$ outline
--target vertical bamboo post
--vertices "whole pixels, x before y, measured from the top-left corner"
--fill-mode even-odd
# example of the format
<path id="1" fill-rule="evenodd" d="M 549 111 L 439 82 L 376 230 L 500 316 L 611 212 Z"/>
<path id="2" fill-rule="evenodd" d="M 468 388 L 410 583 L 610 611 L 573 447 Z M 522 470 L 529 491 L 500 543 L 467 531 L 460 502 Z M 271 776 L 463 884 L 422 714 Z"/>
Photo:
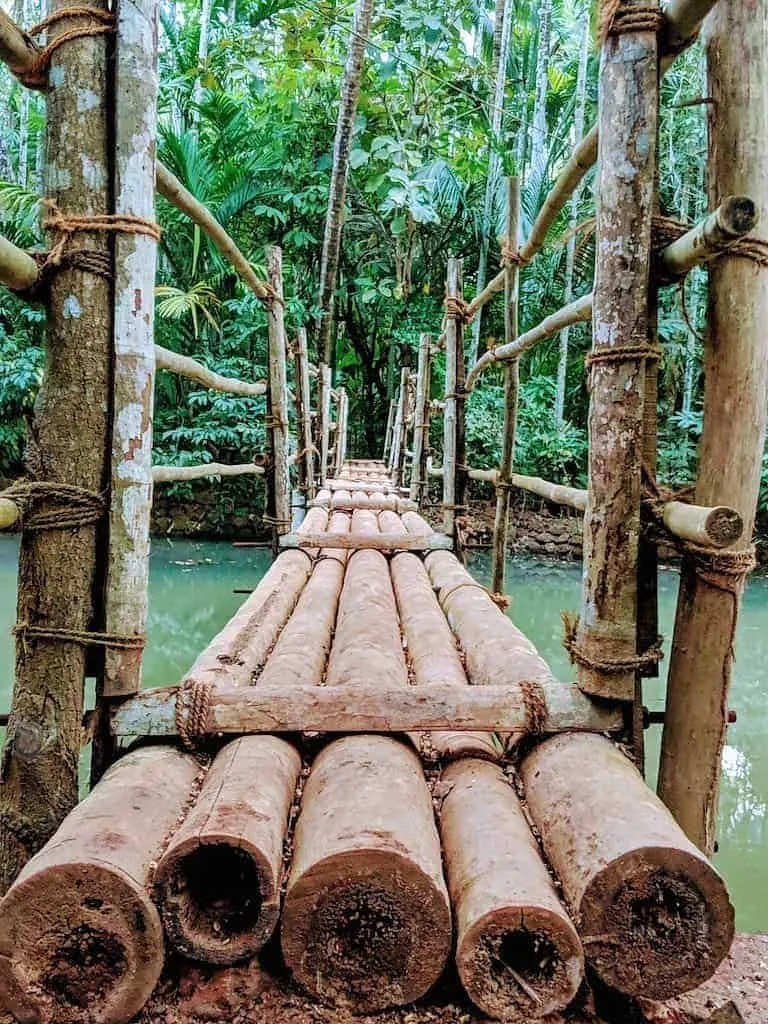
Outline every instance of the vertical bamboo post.
<path id="1" fill-rule="evenodd" d="M 594 293 L 590 412 L 589 494 L 584 526 L 584 582 L 582 610 L 574 654 L 579 666 L 579 685 L 588 693 L 630 701 L 634 698 L 637 631 L 637 565 L 640 512 L 645 376 L 648 329 L 649 264 L 656 160 L 659 77 L 657 32 L 651 27 L 608 34 L 601 57 L 599 100 L 599 151 L 596 272 Z M 615 17 L 631 13 L 636 0 L 623 0 Z M 614 662 L 609 672 L 595 662 Z"/>
<path id="2" fill-rule="evenodd" d="M 761 262 L 726 254 L 710 267 L 709 329 L 704 354 L 705 381 L 703 430 L 700 445 L 696 503 L 712 505 L 726 501 L 743 516 L 744 530 L 731 566 L 712 564 L 711 571 L 691 558 L 684 558 L 668 681 L 667 704 L 661 756 L 659 793 L 690 838 L 707 854 L 714 850 L 718 796 L 735 632 L 749 548 L 754 525 L 766 423 L 766 394 L 768 390 L 768 266 Z M 765 159 L 766 128 L 768 124 L 768 0 L 733 0 L 716 6 L 705 22 L 704 37 L 707 49 L 710 110 L 710 201 L 716 206 L 727 194 L 744 194 L 754 198 L 764 226 L 768 223 L 768 163 Z"/>
<path id="3" fill-rule="evenodd" d="M 517 420 L 519 381 L 519 366 L 518 359 L 505 364 L 504 375 L 504 431 L 497 494 L 492 547 L 491 590 L 495 593 L 504 593 L 509 513 Z M 504 322 L 505 344 L 510 342 L 518 336 L 519 266 L 511 259 L 507 259 L 505 266 L 504 309 Z M 516 176 L 507 178 L 507 204 L 506 237 L 508 249 L 516 251 L 518 244 L 520 208 L 520 195 L 519 180 Z"/>
<path id="4" fill-rule="evenodd" d="M 296 386 L 296 413 L 298 424 L 298 443 L 302 454 L 298 462 L 301 488 L 307 500 L 311 500 L 315 493 L 313 465 L 314 467 L 313 447 L 308 349 L 306 328 L 298 329 L 294 358 Z"/>
<path id="5" fill-rule="evenodd" d="M 445 401 L 443 429 L 443 516 L 444 532 L 452 538 L 455 534 L 455 515 L 457 499 L 457 425 L 458 409 L 457 388 L 459 372 L 459 362 L 463 363 L 463 321 L 457 311 L 451 308 L 450 299 L 460 300 L 462 295 L 461 260 L 449 258 L 447 268 L 446 298 L 447 302 L 445 337 Z"/>
<path id="6" fill-rule="evenodd" d="M 17 635 L 15 686 L 2 766 L 0 793 L 0 893 L 4 892 L 28 858 L 48 840 L 77 801 L 86 647 L 81 641 L 29 636 Z M 106 276 L 78 266 L 61 266 L 50 282 L 46 339 L 46 380 L 36 402 L 34 422 L 28 444 L 27 461 L 38 481 L 76 485 L 94 494 L 103 492 L 108 480 L 109 397 L 112 336 L 111 286 Z M 52 53 L 47 93 L 46 193 L 65 214 L 84 216 L 108 214 L 110 192 L 107 41 L 103 34 L 67 40 Z M 23 530 L 19 560 L 18 624 L 82 632 L 93 628 L 93 588 L 97 571 L 97 555 L 105 540 L 102 526 L 86 523 L 71 529 Z M 78 232 L 76 246 L 108 256 L 109 244 L 104 232 Z M 73 26 L 66 18 L 49 28 L 49 43 Z M 69 0 L 51 0 L 50 13 L 65 9 Z M 41 512 L 62 507 L 53 501 L 41 503 Z M 60 233 L 52 232 L 51 246 L 60 240 Z M 103 11 L 107 4 L 93 0 L 93 6 Z"/>
<path id="7" fill-rule="evenodd" d="M 388 405 L 388 412 L 385 433 L 385 437 L 383 453 L 383 460 L 388 466 L 390 457 L 396 407 L 396 400 L 390 399 Z"/>
<path id="8" fill-rule="evenodd" d="M 335 474 L 338 478 L 341 474 L 346 454 L 348 399 L 346 389 L 339 387 L 337 421 L 335 467 Z"/>
<path id="9" fill-rule="evenodd" d="M 402 465 L 402 454 L 404 446 L 405 428 L 405 418 L 407 410 L 407 388 L 408 368 L 402 367 L 400 377 L 400 387 L 393 431 L 393 437 L 390 458 L 390 471 L 396 488 L 400 486 L 400 476 Z"/>
<path id="10" fill-rule="evenodd" d="M 270 512 L 273 518 L 273 534 L 277 551 L 277 537 L 290 531 L 291 525 L 290 478 L 288 455 L 288 431 L 289 427 L 287 393 L 286 342 L 284 318 L 282 261 L 282 250 L 276 246 L 268 246 L 265 251 L 267 264 L 268 279 L 275 296 L 268 304 L 269 374 L 268 424 L 270 441 L 270 463 L 268 481 L 270 492 L 268 498 Z"/>
<path id="11" fill-rule="evenodd" d="M 319 368 L 320 374 L 320 407 L 319 411 L 321 436 L 320 443 L 320 487 L 325 489 L 327 480 L 330 440 L 331 369 L 327 364 L 321 363 Z"/>
<path id="12" fill-rule="evenodd" d="M 416 392 L 414 410 L 413 457 L 410 484 L 410 498 L 418 503 L 419 507 L 423 504 L 426 475 L 426 455 L 428 444 L 427 422 L 430 387 L 431 368 L 430 364 L 432 339 L 430 334 L 424 332 L 420 337 L 418 353 Z"/>
<path id="13" fill-rule="evenodd" d="M 114 348 L 109 527 L 105 592 L 105 623 L 107 632 L 125 635 L 143 635 L 147 623 L 152 490 L 151 449 L 155 363 L 154 348 L 154 294 L 157 242 L 146 234 L 128 234 L 115 237 Z M 154 221 L 156 124 L 157 120 L 157 0 L 122 0 L 117 9 L 117 34 L 115 54 L 115 212 Z M 97 690 L 97 702 L 103 711 L 102 699 L 137 694 L 141 685 L 142 649 L 106 648 L 103 678 Z M 98 781 L 115 754 L 105 715 L 101 716 L 93 747 L 92 782 Z"/>
<path id="14" fill-rule="evenodd" d="M 405 366 L 402 371 L 401 385 L 402 399 L 402 426 L 400 440 L 400 446 L 398 463 L 396 467 L 396 482 L 398 487 L 405 487 L 409 430 L 413 422 L 412 408 L 413 382 L 411 371 Z"/>

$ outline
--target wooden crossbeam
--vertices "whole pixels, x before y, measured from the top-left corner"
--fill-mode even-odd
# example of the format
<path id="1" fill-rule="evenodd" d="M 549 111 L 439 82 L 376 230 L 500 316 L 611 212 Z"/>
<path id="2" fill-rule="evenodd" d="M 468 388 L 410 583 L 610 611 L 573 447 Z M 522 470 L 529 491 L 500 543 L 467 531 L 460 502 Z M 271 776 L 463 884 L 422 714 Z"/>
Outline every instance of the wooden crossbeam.
<path id="1" fill-rule="evenodd" d="M 339 534 L 324 532 L 298 534 L 294 533 L 280 537 L 280 547 L 282 548 L 371 549 L 383 551 L 420 551 L 451 550 L 453 546 L 451 538 L 444 534 L 434 533 L 429 537 L 398 534 L 353 533 Z"/>
<path id="2" fill-rule="evenodd" d="M 515 733 L 528 732 L 534 717 L 541 732 L 551 733 L 569 730 L 607 732 L 623 729 L 623 712 L 620 706 L 592 700 L 570 683 L 516 683 L 503 686 L 457 686 L 453 684 L 438 684 L 427 687 L 382 687 L 361 681 L 352 686 L 270 686 L 232 687 L 216 686 L 211 692 L 205 729 L 206 733 L 272 733 L 302 731 L 339 732 L 398 732 L 445 730 Z M 121 704 L 112 714 L 111 729 L 116 736 L 173 736 L 178 734 L 176 710 L 178 687 L 145 691 Z"/>

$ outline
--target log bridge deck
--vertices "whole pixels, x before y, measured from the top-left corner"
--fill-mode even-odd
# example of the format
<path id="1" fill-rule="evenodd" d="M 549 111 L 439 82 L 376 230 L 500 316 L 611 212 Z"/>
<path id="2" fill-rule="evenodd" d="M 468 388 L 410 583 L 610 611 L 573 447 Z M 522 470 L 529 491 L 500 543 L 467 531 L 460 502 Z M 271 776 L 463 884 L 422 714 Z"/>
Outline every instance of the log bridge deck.
<path id="1" fill-rule="evenodd" d="M 561 1011 L 577 997 L 588 962 L 600 980 L 627 997 L 668 998 L 706 981 L 727 953 L 733 934 L 733 912 L 722 880 L 703 854 L 689 841 L 625 754 L 607 736 L 626 725 L 622 705 L 590 698 L 572 684 L 557 682 L 540 654 L 376 465 L 348 464 L 341 479 L 329 481 L 262 581 L 177 686 L 147 691 L 116 704 L 110 724 L 115 737 L 165 737 L 123 755 L 23 870 L 0 905 L 0 994 L 17 1021 L 127 1023 L 146 1005 L 164 968 L 166 944 L 190 959 L 221 966 L 251 959 L 278 929 L 283 958 L 294 979 L 314 998 L 362 1013 L 408 1004 L 431 990 L 451 960 L 471 1002 L 489 1017 L 524 1022 Z M 510 781 L 510 754 L 517 761 L 517 789 Z"/>

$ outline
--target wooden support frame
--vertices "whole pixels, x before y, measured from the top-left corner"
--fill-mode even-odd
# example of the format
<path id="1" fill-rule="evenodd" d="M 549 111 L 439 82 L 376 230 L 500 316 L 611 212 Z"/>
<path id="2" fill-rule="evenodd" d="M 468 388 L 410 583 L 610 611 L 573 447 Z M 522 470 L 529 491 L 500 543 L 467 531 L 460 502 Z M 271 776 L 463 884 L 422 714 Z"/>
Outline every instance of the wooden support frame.
<path id="1" fill-rule="evenodd" d="M 491 590 L 495 593 L 504 593 L 510 502 L 511 497 L 510 488 L 513 469 L 517 422 L 519 387 L 519 364 L 517 358 L 505 365 L 504 380 L 504 418 L 502 452 L 498 478 L 491 561 Z M 505 312 L 504 321 L 505 343 L 509 343 L 518 336 L 519 266 L 510 260 L 505 269 Z M 509 177 L 506 182 L 507 200 L 506 234 L 508 247 L 516 247 L 519 232 L 520 210 L 520 186 L 518 177 Z"/>
<path id="2" fill-rule="evenodd" d="M 315 495 L 314 470 L 314 450 L 312 430 L 311 406 L 310 369 L 309 364 L 307 334 L 306 329 L 302 327 L 297 332 L 296 343 L 294 351 L 294 366 L 296 382 L 296 416 L 298 427 L 297 432 L 300 458 L 298 460 L 300 489 L 304 494 L 306 501 L 311 501 Z"/>
<path id="3" fill-rule="evenodd" d="M 414 419 L 413 430 L 413 453 L 409 493 L 411 499 L 417 502 L 419 508 L 423 507 L 427 490 L 426 459 L 429 446 L 429 402 L 431 383 L 431 360 L 432 338 L 430 334 L 424 332 L 420 337 L 418 355 L 416 391 L 413 415 Z"/>
<path id="4" fill-rule="evenodd" d="M 287 349 L 284 318 L 282 252 L 278 246 L 268 246 L 265 253 L 270 287 L 274 297 L 268 304 L 269 380 L 268 405 L 268 436 L 270 440 L 270 456 L 267 476 L 268 498 L 268 509 L 273 520 L 274 550 L 277 551 L 277 538 L 291 530 L 290 472 L 288 451 L 289 423 L 287 393 Z"/>
<path id="5" fill-rule="evenodd" d="M 348 394 L 345 388 L 341 387 L 338 390 L 338 405 L 336 439 L 335 466 L 335 476 L 340 476 L 341 472 L 346 456 L 348 424 L 348 409 L 349 401 Z"/>
<path id="6" fill-rule="evenodd" d="M 459 450 L 463 443 L 463 423 L 461 429 L 459 422 L 463 417 L 463 401 L 459 401 L 458 389 L 464 386 L 463 319 L 457 315 L 447 315 L 445 330 L 445 402 L 443 430 L 443 515 L 444 533 L 455 538 L 456 507 L 460 503 L 457 465 L 461 456 Z M 462 261 L 451 257 L 448 261 L 446 292 L 447 299 L 461 302 L 463 295 L 462 272 Z"/>
<path id="7" fill-rule="evenodd" d="M 393 429 L 390 458 L 388 467 L 395 487 L 401 487 L 401 470 L 405 440 L 405 425 L 407 406 L 407 390 L 409 369 L 402 366 L 400 374 L 400 383 Z"/>
<path id="8" fill-rule="evenodd" d="M 320 488 L 327 487 L 329 453 L 330 447 L 330 414 L 331 392 L 331 369 L 327 364 L 321 363 L 319 369 L 319 419 L 320 435 L 319 478 Z"/>
<path id="9" fill-rule="evenodd" d="M 228 733 L 316 731 L 323 732 L 401 732 L 441 730 L 524 733 L 530 729 L 530 702 L 524 682 L 503 686 L 460 686 L 436 683 L 424 688 L 396 686 L 387 688 L 362 682 L 352 686 L 295 685 L 289 688 L 268 686 L 228 687 L 218 684 L 212 688 L 207 714 L 206 733 Z M 594 702 L 572 685 L 556 682 L 535 684 L 545 708 L 541 729 L 542 733 L 572 730 L 615 732 L 623 727 L 622 709 Z M 176 710 L 178 687 L 146 691 L 121 705 L 112 715 L 112 728 L 115 736 L 176 736 L 177 732 Z"/>
<path id="10" fill-rule="evenodd" d="M 388 406 L 388 411 L 385 432 L 385 439 L 383 451 L 383 459 L 386 465 L 389 465 L 389 457 L 391 450 L 395 413 L 396 415 L 396 407 L 397 403 L 395 399 L 390 399 Z"/>
<path id="11" fill-rule="evenodd" d="M 596 229 L 596 272 L 593 309 L 592 389 L 590 407 L 589 499 L 584 524 L 584 581 L 582 609 L 576 640 L 579 685 L 591 695 L 634 700 L 637 617 L 637 576 L 643 446 L 646 350 L 648 338 L 649 267 L 655 182 L 659 85 L 658 35 L 651 28 L 608 36 L 601 59 L 599 102 L 600 147 L 597 190 L 600 196 Z M 602 667 L 607 661 L 616 665 L 607 671 Z"/>

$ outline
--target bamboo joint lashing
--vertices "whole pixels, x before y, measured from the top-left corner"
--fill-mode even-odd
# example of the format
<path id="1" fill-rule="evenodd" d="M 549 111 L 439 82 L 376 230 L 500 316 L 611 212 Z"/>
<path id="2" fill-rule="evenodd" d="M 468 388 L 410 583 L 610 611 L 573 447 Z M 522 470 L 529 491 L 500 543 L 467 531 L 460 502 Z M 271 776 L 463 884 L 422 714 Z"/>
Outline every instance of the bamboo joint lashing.
<path id="1" fill-rule="evenodd" d="M 39 35 L 58 22 L 68 19 L 86 19 L 91 22 L 64 31 L 40 50 L 31 66 L 17 76 L 22 83 L 31 89 L 47 88 L 47 77 L 51 59 L 55 51 L 64 44 L 79 38 L 113 33 L 116 28 L 116 18 L 114 13 L 87 5 L 73 5 L 53 12 L 41 21 L 27 30 L 27 35 L 34 36 Z"/>
<path id="2" fill-rule="evenodd" d="M 471 324 L 474 319 L 474 314 L 470 312 L 469 304 L 464 300 L 456 296 L 447 296 L 445 302 L 446 316 L 460 321 L 467 325 Z"/>
<path id="3" fill-rule="evenodd" d="M 11 500 L 19 508 L 19 518 L 25 530 L 32 531 L 63 529 L 72 529 L 95 524 L 103 517 L 106 505 L 103 495 L 69 484 L 40 481 L 18 481 L 0 492 L 0 497 Z M 36 502 L 52 501 L 57 507 L 43 512 L 35 508 Z"/>
<path id="4" fill-rule="evenodd" d="M 648 4 L 628 6 L 623 6 L 622 0 L 602 0 L 600 7 L 598 26 L 598 43 L 601 48 L 610 36 L 633 32 L 649 31 L 658 33 L 666 21 L 659 4 Z"/>
<path id="5" fill-rule="evenodd" d="M 179 687 L 176 694 L 175 715 L 175 724 L 183 745 L 188 749 L 194 749 L 201 737 L 205 735 L 208 720 L 213 697 L 213 687 L 212 683 L 189 679 Z"/>
<path id="6" fill-rule="evenodd" d="M 96 646 L 124 650 L 142 650 L 146 644 L 146 636 L 142 634 L 127 635 L 117 633 L 81 630 L 64 627 L 42 626 L 31 625 L 27 622 L 18 622 L 11 630 L 26 652 L 27 640 L 46 640 L 58 643 L 72 643 L 85 647 Z"/>
<path id="7" fill-rule="evenodd" d="M 664 656 L 662 647 L 663 638 L 660 634 L 654 643 L 640 653 L 620 658 L 597 657 L 578 642 L 577 636 L 580 619 L 578 615 L 574 616 L 563 610 L 561 617 L 564 628 L 564 636 L 562 644 L 568 653 L 572 664 L 576 664 L 608 675 L 619 674 L 635 671 L 642 675 L 662 660 Z"/>

